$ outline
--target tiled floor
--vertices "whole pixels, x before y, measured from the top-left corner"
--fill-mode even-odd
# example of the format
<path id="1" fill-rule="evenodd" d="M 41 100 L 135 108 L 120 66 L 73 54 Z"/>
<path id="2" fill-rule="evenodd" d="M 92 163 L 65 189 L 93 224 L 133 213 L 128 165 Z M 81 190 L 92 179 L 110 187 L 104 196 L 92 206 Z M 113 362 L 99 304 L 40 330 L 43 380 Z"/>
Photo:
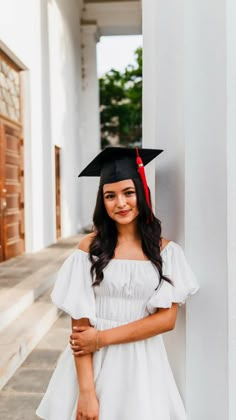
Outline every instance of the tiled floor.
<path id="1" fill-rule="evenodd" d="M 35 415 L 35 411 L 45 391 L 50 378 L 57 362 L 58 358 L 67 345 L 70 332 L 70 318 L 63 314 L 56 322 L 52 328 L 41 341 L 8 383 L 0 393 L 0 419 L 5 420 L 35 420 L 39 418 Z"/>
<path id="2" fill-rule="evenodd" d="M 39 270 L 46 265 L 51 266 L 57 258 L 61 255 L 63 260 L 64 253 L 76 247 L 82 235 L 78 235 L 67 239 L 63 239 L 52 245 L 36 253 L 30 254 L 24 254 L 15 258 L 10 259 L 4 262 L 0 263 L 0 288 L 2 288 L 14 286 L 24 280 L 29 276 L 33 274 Z"/>

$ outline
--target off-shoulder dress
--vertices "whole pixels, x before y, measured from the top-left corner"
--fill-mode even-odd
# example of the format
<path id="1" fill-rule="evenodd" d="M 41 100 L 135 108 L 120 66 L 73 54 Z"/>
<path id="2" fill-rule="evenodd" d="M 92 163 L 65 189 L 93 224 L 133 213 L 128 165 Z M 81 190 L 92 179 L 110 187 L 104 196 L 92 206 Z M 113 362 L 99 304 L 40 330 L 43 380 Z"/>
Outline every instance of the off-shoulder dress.
<path id="1" fill-rule="evenodd" d="M 77 249 L 66 260 L 60 270 L 51 296 L 52 300 L 56 305 L 75 319 L 88 318 L 93 326 L 101 330 L 112 328 L 143 318 L 155 312 L 157 308 L 170 308 L 173 302 L 180 304 L 185 303 L 187 297 L 195 293 L 199 287 L 180 246 L 171 240 L 161 253 L 163 261 L 163 271 L 174 283 L 174 287 L 164 280 L 159 283 L 159 274 L 155 266 L 149 261 L 112 259 L 104 270 L 104 279 L 99 286 L 91 287 L 90 264 L 87 252 Z M 93 354 L 94 375 L 96 391 L 99 402 L 99 420 L 186 420 L 186 412 L 169 364 L 162 336 L 158 335 L 148 339 L 126 344 L 121 344 L 108 346 Z M 75 420 L 79 390 L 74 360 L 69 343 L 61 356 L 49 383 L 47 390 L 38 408 L 36 413 L 40 418 L 48 420 Z"/>

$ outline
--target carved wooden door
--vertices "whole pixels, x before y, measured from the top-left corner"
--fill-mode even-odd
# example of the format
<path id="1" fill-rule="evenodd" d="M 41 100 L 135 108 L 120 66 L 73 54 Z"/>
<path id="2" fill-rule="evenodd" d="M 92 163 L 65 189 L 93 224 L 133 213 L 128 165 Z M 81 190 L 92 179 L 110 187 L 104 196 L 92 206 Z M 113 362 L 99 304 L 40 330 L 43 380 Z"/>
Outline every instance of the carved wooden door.
<path id="1" fill-rule="evenodd" d="M 24 190 L 23 145 L 22 129 L 20 107 L 21 102 L 20 93 L 20 69 L 6 56 L 0 50 L 0 261 L 8 259 L 24 252 Z"/>
<path id="2" fill-rule="evenodd" d="M 23 168 L 22 149 L 23 145 L 22 141 L 21 128 L 9 122 L 4 121 L 0 118 L 0 138 L 1 162 L 0 166 L 1 176 L 1 253 L 2 260 L 4 260 L 20 254 L 24 252 L 24 213 L 23 174 Z"/>

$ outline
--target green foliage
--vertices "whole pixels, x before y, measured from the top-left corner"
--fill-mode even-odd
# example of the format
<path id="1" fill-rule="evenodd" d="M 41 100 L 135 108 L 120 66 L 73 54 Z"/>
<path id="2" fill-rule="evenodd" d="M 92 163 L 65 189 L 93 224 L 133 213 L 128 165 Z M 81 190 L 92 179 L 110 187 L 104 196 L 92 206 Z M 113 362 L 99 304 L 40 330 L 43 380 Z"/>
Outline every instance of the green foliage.
<path id="1" fill-rule="evenodd" d="M 116 140 L 123 145 L 140 145 L 142 136 L 142 48 L 140 47 L 135 51 L 136 65 L 128 65 L 123 73 L 113 69 L 106 73 L 103 77 L 99 79 L 100 91 L 100 114 L 102 147 L 111 144 Z"/>

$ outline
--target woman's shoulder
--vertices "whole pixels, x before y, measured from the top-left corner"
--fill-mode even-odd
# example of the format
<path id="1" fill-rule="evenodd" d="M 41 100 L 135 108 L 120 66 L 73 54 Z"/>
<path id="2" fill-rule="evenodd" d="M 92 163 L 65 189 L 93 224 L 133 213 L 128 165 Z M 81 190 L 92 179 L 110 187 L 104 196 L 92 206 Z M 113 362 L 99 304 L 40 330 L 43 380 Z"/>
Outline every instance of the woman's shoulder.
<path id="1" fill-rule="evenodd" d="M 79 249 L 83 251 L 88 253 L 89 251 L 90 246 L 95 236 L 95 234 L 93 231 L 92 233 L 88 234 L 81 239 L 78 245 L 78 249 Z"/>
<path id="2" fill-rule="evenodd" d="M 85 235 L 80 241 L 78 245 L 78 249 L 79 249 L 85 252 L 89 252 L 89 250 L 91 243 L 93 240 L 95 236 L 95 234 L 93 231 L 92 233 Z M 161 238 L 161 251 L 163 251 L 168 244 L 173 241 L 170 240 L 165 238 Z"/>
<path id="3" fill-rule="evenodd" d="M 161 251 L 163 251 L 167 245 L 171 242 L 173 241 L 170 240 L 165 238 L 161 238 L 161 248 L 160 246 Z"/>

